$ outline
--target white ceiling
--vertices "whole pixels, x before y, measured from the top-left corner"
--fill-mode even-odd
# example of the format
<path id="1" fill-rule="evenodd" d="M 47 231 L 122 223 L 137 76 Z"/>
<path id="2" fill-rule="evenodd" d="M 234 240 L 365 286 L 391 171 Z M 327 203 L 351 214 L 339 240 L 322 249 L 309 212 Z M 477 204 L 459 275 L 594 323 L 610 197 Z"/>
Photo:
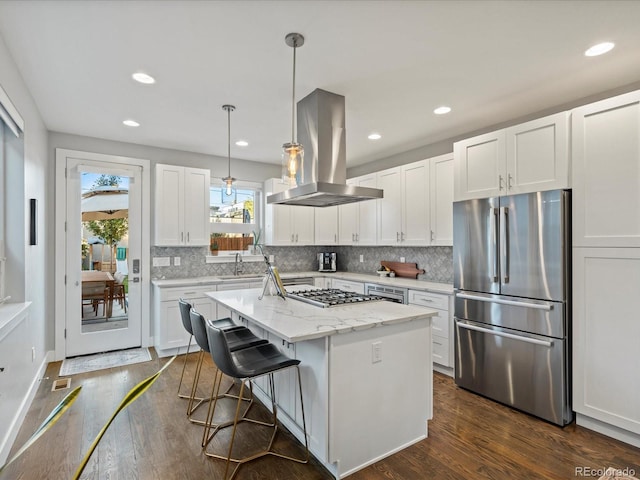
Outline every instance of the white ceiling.
<path id="1" fill-rule="evenodd" d="M 283 40 L 288 32 L 300 32 L 307 40 L 297 51 L 297 101 L 317 87 L 346 96 L 347 166 L 354 166 L 537 112 L 587 96 L 640 81 L 640 1 L 168 1 L 5 1 L 0 1 L 0 33 L 13 56 L 49 130 L 222 156 L 227 156 L 227 117 L 221 106 L 229 102 L 238 108 L 231 116 L 232 141 L 243 138 L 251 144 L 243 149 L 232 144 L 232 157 L 279 164 L 281 144 L 290 140 L 292 51 Z M 602 41 L 615 41 L 616 48 L 605 56 L 589 58 L 583 55 L 585 48 Z M 158 79 L 154 86 L 144 86 L 130 79 L 134 71 L 144 71 Z M 437 116 L 431 111 L 444 103 L 454 109 L 449 115 Z M 126 117 L 141 122 L 139 129 L 121 125 Z M 376 143 L 366 138 L 374 130 L 383 135 Z"/>

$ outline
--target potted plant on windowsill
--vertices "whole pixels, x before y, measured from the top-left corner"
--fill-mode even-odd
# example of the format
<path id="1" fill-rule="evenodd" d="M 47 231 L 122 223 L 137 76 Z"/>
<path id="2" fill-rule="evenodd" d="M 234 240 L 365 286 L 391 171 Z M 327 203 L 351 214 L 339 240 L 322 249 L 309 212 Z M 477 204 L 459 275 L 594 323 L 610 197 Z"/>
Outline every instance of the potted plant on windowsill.
<path id="1" fill-rule="evenodd" d="M 249 247 L 249 254 L 252 255 L 256 255 L 260 254 L 261 248 L 260 242 L 261 234 L 261 229 L 258 229 L 256 233 L 256 231 L 252 231 L 253 237 L 253 242 Z"/>
<path id="2" fill-rule="evenodd" d="M 221 237 L 225 234 L 217 233 L 212 233 L 210 236 L 210 251 L 211 255 L 218 255 L 219 246 L 217 240 L 217 238 Z"/>

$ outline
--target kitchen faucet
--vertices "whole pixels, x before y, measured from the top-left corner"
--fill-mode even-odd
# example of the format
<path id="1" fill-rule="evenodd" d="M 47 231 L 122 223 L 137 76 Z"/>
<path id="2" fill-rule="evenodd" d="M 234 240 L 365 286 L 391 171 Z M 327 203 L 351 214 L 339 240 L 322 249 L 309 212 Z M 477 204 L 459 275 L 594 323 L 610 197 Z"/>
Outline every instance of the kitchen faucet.
<path id="1" fill-rule="evenodd" d="M 235 255 L 235 260 L 234 275 L 238 276 L 238 274 L 243 272 L 243 268 L 242 261 L 243 263 L 242 256 L 238 251 Z"/>

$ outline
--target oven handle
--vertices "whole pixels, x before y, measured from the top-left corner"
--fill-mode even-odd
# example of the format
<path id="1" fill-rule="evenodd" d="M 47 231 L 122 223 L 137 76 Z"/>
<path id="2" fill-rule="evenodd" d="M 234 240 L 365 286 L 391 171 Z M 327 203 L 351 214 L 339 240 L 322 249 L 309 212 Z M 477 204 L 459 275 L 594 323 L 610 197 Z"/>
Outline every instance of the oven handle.
<path id="1" fill-rule="evenodd" d="M 461 293 L 456 293 L 456 297 L 465 299 L 481 301 L 491 303 L 496 303 L 500 304 L 517 306 L 527 308 L 549 311 L 553 310 L 553 305 L 549 304 L 539 304 L 527 302 L 493 298 L 473 295 L 469 294 Z"/>
<path id="2" fill-rule="evenodd" d="M 457 325 L 462 328 L 481 332 L 516 340 L 538 345 L 549 347 L 549 348 L 553 346 L 553 341 L 545 341 L 536 339 L 494 330 L 480 327 L 473 325 L 458 322 Z"/>

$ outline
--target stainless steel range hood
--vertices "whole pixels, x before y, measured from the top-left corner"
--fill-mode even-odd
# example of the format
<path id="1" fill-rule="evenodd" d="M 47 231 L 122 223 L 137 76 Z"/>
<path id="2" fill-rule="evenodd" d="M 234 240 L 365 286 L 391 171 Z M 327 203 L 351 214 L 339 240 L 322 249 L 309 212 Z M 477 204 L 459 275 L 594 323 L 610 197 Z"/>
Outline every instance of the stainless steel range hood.
<path id="1" fill-rule="evenodd" d="M 298 102 L 297 107 L 298 142 L 304 146 L 304 157 L 299 184 L 297 187 L 267 197 L 267 204 L 277 204 L 325 207 L 383 198 L 383 191 L 379 189 L 355 186 L 346 184 L 345 97 L 318 88 L 306 97 Z"/>

